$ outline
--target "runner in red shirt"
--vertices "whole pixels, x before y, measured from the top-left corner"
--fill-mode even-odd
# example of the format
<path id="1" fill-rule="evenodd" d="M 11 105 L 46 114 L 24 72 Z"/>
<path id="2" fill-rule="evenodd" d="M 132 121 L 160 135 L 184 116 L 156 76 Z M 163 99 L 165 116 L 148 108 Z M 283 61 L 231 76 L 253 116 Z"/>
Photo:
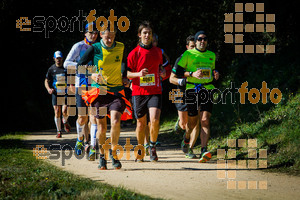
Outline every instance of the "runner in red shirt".
<path id="1" fill-rule="evenodd" d="M 152 38 L 153 30 L 149 22 L 144 22 L 139 26 L 138 35 L 140 39 L 140 42 L 138 46 L 129 53 L 127 60 L 127 64 L 128 68 L 127 77 L 132 79 L 132 85 L 133 107 L 135 116 L 137 120 L 137 125 L 136 132 L 138 144 L 144 145 L 145 131 L 147 123 L 147 113 L 149 113 L 150 123 L 150 161 L 157 161 L 158 159 L 156 152 L 156 143 L 158 135 L 162 102 L 162 90 L 160 77 L 165 77 L 166 73 L 162 66 L 163 62 L 161 49 L 152 45 Z M 138 161 L 143 161 L 143 159 Z"/>

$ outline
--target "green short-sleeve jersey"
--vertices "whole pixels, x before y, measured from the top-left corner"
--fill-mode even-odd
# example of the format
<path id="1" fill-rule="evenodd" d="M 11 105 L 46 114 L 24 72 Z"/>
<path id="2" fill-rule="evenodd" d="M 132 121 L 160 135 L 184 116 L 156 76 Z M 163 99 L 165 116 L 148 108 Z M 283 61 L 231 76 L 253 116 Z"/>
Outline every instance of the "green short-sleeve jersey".
<path id="1" fill-rule="evenodd" d="M 202 84 L 206 83 L 207 85 L 203 86 L 207 89 L 210 90 L 215 88 L 212 84 L 207 84 L 208 83 L 212 82 L 213 80 L 213 71 L 215 68 L 215 61 L 216 57 L 214 52 L 206 50 L 205 52 L 198 51 L 196 48 L 193 49 L 185 51 L 182 57 L 178 63 L 178 65 L 185 69 L 185 71 L 192 72 L 194 72 L 198 70 L 198 69 L 202 69 L 203 77 L 199 79 L 192 77 L 187 77 L 187 82 L 186 89 L 191 89 L 195 87 L 195 85 L 190 83 Z"/>

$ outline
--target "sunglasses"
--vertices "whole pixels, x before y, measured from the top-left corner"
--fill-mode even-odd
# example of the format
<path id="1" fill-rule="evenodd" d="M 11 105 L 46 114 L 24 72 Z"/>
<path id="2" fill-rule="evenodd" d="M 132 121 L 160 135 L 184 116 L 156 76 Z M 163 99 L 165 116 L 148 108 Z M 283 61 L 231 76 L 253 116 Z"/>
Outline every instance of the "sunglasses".
<path id="1" fill-rule="evenodd" d="M 209 39 L 206 37 L 198 37 L 197 40 L 199 41 L 203 41 L 201 40 L 207 41 Z"/>
<path id="2" fill-rule="evenodd" d="M 96 31 L 92 31 L 94 32 L 88 32 L 91 34 L 98 34 L 98 32 Z"/>

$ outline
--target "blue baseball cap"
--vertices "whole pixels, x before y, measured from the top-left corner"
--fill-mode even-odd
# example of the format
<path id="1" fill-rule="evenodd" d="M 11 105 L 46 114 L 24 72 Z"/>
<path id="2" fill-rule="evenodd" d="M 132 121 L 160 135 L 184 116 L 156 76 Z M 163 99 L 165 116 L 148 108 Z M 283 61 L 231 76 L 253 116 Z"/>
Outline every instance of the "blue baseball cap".
<path id="1" fill-rule="evenodd" d="M 88 28 L 90 24 L 91 26 L 92 24 L 93 30 L 94 31 L 98 31 L 96 27 L 96 26 L 95 22 L 90 22 L 92 23 L 87 23 L 85 26 L 85 32 L 89 32 Z"/>
<path id="2" fill-rule="evenodd" d="M 61 51 L 56 51 L 54 54 L 54 58 L 62 57 L 60 58 L 64 57 L 63 56 Z"/>

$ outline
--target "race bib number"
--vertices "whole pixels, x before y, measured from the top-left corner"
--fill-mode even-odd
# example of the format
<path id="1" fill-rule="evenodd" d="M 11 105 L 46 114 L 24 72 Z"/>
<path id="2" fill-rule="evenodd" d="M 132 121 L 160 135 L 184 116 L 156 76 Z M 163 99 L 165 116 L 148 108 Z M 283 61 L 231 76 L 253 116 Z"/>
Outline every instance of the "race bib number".
<path id="1" fill-rule="evenodd" d="M 146 76 L 140 77 L 140 86 L 154 86 L 155 84 L 155 74 L 147 74 Z"/>
<path id="2" fill-rule="evenodd" d="M 202 70 L 203 77 L 199 79 L 211 79 L 211 69 L 209 68 L 197 68 Z"/>
<path id="3" fill-rule="evenodd" d="M 55 87 L 56 85 L 57 94 L 64 94 L 67 87 L 66 80 L 65 81 L 65 76 L 60 74 L 57 74 L 56 77 L 56 82 Z"/>

